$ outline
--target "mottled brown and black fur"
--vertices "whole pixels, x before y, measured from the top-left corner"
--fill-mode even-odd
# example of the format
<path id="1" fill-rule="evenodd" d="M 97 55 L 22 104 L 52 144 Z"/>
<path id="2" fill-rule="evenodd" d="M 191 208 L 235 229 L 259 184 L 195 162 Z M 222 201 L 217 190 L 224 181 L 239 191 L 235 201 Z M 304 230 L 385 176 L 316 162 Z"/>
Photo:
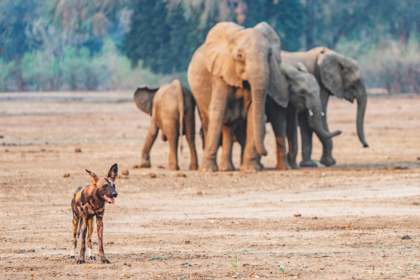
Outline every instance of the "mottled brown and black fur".
<path id="1" fill-rule="evenodd" d="M 86 233 L 88 236 L 88 258 L 95 259 L 91 254 L 92 246 L 93 220 L 95 216 L 96 218 L 99 250 L 99 256 L 102 263 L 109 263 L 109 260 L 105 257 L 103 245 L 103 219 L 105 208 L 105 203 L 113 203 L 118 194 L 117 193 L 115 184 L 115 180 L 118 174 L 118 165 L 114 163 L 111 167 L 106 177 L 100 178 L 94 173 L 92 171 L 86 170 L 92 180 L 88 186 L 78 188 L 74 194 L 71 205 L 73 216 L 72 224 L 73 228 L 73 243 L 75 254 L 76 256 L 77 240 L 81 232 L 80 247 L 80 254 L 77 259 L 77 263 L 85 263 L 86 239 Z"/>

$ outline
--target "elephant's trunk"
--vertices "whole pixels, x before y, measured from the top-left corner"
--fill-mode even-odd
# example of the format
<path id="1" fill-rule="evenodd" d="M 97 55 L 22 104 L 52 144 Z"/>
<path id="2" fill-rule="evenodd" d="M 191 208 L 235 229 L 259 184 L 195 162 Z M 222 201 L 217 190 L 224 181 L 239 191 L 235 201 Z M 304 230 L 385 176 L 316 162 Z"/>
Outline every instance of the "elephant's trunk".
<path id="1" fill-rule="evenodd" d="M 340 135 L 342 132 L 339 130 L 332 132 L 327 131 L 322 124 L 322 121 L 320 116 L 310 116 L 309 121 L 310 126 L 314 129 L 315 133 L 321 138 L 325 139 L 329 139 L 336 136 Z"/>
<path id="2" fill-rule="evenodd" d="M 359 139 L 361 143 L 365 148 L 369 146 L 366 140 L 364 130 L 364 119 L 366 110 L 367 102 L 367 95 L 366 90 L 363 84 L 361 86 L 362 88 L 359 95 L 357 97 L 357 121 L 356 119 L 357 132 Z"/>
<path id="3" fill-rule="evenodd" d="M 252 107 L 252 116 L 254 136 L 254 142 L 257 153 L 261 156 L 267 155 L 267 151 L 264 145 L 265 127 L 265 104 L 267 91 L 268 79 L 268 65 L 265 65 L 263 71 L 258 71 L 258 74 L 254 74 L 252 79 L 250 82 L 251 87 Z"/>

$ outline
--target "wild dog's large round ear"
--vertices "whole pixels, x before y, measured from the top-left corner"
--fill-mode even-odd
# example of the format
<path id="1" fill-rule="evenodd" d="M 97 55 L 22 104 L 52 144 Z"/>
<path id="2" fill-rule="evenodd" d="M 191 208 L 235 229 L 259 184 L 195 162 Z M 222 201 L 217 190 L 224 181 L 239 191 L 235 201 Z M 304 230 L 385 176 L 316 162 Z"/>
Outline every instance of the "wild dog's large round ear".
<path id="1" fill-rule="evenodd" d="M 89 174 L 90 178 L 91 177 L 93 185 L 94 184 L 96 184 L 99 179 L 99 177 L 93 172 L 87 169 L 84 170 Z"/>
<path id="2" fill-rule="evenodd" d="M 108 173 L 108 178 L 109 178 L 114 181 L 115 181 L 115 180 L 118 175 L 118 164 L 116 163 L 112 165 Z"/>

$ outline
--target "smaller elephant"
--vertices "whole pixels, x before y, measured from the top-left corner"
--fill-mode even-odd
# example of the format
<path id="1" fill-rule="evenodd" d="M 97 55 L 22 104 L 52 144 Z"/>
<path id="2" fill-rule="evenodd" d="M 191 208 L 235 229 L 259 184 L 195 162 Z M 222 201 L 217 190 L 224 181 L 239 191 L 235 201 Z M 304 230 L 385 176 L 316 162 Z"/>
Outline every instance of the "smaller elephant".
<path id="1" fill-rule="evenodd" d="M 134 102 L 139 109 L 147 114 L 151 115 L 151 119 L 141 156 L 141 168 L 151 168 L 150 152 L 160 128 L 162 131 L 162 139 L 169 142 L 169 169 L 174 170 L 179 170 L 178 157 L 178 147 L 179 137 L 185 134 L 189 146 L 190 154 L 190 163 L 189 170 L 198 170 L 198 162 L 195 144 L 195 101 L 190 91 L 183 86 L 179 80 L 173 80 L 170 84 L 164 85 L 157 89 L 151 89 L 147 87 L 138 88 L 134 94 Z"/>
<path id="2" fill-rule="evenodd" d="M 352 59 L 325 47 L 319 47 L 303 52 L 282 52 L 280 55 L 283 62 L 293 65 L 300 63 L 304 64 L 310 73 L 314 75 L 320 87 L 320 95 L 322 107 L 325 114 L 323 118 L 324 127 L 328 130 L 327 117 L 327 113 L 328 103 L 330 96 L 335 96 L 346 100 L 350 102 L 357 101 L 356 127 L 359 139 L 364 148 L 369 147 L 365 136 L 364 125 L 364 121 L 367 105 L 367 92 L 358 63 Z M 316 162 L 312 160 L 312 140 L 313 130 L 308 124 L 309 115 L 304 112 L 299 115 L 299 121 L 302 143 L 302 162 L 299 164 L 303 167 L 317 167 Z M 333 145 L 332 139 L 320 139 L 323 147 L 323 153 L 319 162 L 326 166 L 336 165 L 336 161 L 332 155 Z"/>
<path id="3" fill-rule="evenodd" d="M 286 160 L 286 146 L 285 139 L 287 134 L 289 150 L 287 156 L 288 163 L 293 168 L 297 168 L 296 160 L 297 154 L 297 114 L 304 111 L 308 111 L 309 116 L 309 125 L 321 139 L 328 139 L 341 134 L 341 130 L 329 133 L 323 125 L 322 118 L 324 114 L 321 104 L 320 95 L 320 88 L 314 76 L 308 72 L 304 65 L 300 64 L 294 66 L 282 63 L 281 67 L 283 90 L 286 90 L 289 97 L 289 104 L 285 107 L 279 104 L 271 96 L 277 95 L 274 92 L 267 96 L 265 112 L 267 116 L 267 120 L 271 125 L 275 134 L 277 163 L 276 169 L 283 170 L 288 168 Z M 237 139 L 241 138 L 240 134 L 242 129 L 233 131 Z"/>

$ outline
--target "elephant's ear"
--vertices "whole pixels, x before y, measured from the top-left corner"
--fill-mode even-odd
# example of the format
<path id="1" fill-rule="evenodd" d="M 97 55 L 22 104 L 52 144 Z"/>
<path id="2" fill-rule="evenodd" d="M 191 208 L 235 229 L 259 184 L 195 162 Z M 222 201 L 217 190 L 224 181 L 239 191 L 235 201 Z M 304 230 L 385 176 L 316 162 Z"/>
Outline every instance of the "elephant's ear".
<path id="1" fill-rule="evenodd" d="M 255 29 L 264 35 L 267 39 L 270 45 L 270 46 L 272 53 L 278 55 L 280 58 L 281 50 L 281 41 L 277 33 L 269 24 L 265 22 L 261 22 L 255 26 Z"/>
<path id="2" fill-rule="evenodd" d="M 139 87 L 135 92 L 133 98 L 136 105 L 140 110 L 152 116 L 153 99 L 155 95 L 158 90 L 158 88 Z"/>
<path id="3" fill-rule="evenodd" d="M 207 70 L 215 76 L 222 77 L 227 84 L 237 87 L 242 87 L 242 78 L 237 73 L 235 59 L 232 53 L 232 46 L 235 35 L 245 28 L 232 22 L 222 22 L 217 24 L 210 30 L 204 43 L 206 59 L 205 61 Z"/>
<path id="4" fill-rule="evenodd" d="M 289 97 L 288 84 L 282 71 L 281 52 L 281 41 L 278 35 L 274 29 L 270 25 L 265 22 L 262 22 L 255 26 L 255 29 L 259 32 L 264 35 L 267 40 L 269 44 L 269 80 L 268 93 L 273 100 L 279 105 L 283 107 L 287 107 L 289 101 Z"/>
<path id="5" fill-rule="evenodd" d="M 279 56 L 271 55 L 270 60 L 270 73 L 269 88 L 268 95 L 280 106 L 287 108 L 290 96 L 288 86 L 289 84 L 286 78 L 283 67 L 283 63 L 281 63 Z"/>
<path id="6" fill-rule="evenodd" d="M 342 97 L 343 95 L 342 67 L 339 62 L 338 56 L 332 51 L 328 51 L 324 49 L 319 54 L 317 62 L 317 66 L 322 83 L 332 94 L 338 97 Z"/>

